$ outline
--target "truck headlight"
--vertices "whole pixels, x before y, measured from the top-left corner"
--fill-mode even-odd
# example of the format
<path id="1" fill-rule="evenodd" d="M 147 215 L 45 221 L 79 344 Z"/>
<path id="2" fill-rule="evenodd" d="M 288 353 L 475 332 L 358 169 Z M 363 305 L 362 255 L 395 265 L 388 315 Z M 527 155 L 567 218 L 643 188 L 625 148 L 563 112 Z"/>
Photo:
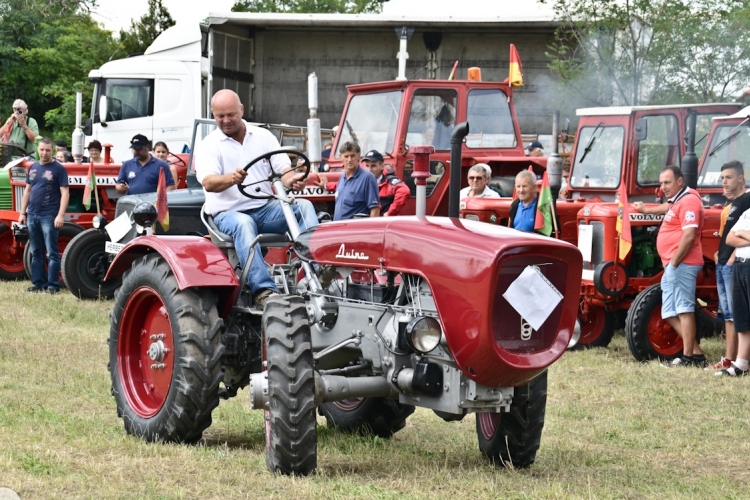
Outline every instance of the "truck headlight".
<path id="1" fill-rule="evenodd" d="M 435 318 L 429 317 L 418 317 L 411 320 L 406 327 L 405 332 L 405 339 L 409 347 L 415 351 L 424 354 L 429 353 L 437 347 L 440 341 L 442 334 L 442 330 L 440 324 Z"/>

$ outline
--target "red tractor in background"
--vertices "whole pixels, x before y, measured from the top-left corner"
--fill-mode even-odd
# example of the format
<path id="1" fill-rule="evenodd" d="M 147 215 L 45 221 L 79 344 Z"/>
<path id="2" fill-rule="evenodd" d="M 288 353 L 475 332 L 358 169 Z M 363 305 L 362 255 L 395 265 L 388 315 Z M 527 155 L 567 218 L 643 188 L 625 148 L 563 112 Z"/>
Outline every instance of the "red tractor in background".
<path id="1" fill-rule="evenodd" d="M 723 165 L 732 160 L 745 160 L 750 153 L 750 106 L 732 115 L 713 117 L 713 124 L 702 152 L 702 159 L 698 168 L 697 156 L 687 160 L 687 167 L 683 164 L 686 182 L 699 191 L 705 207 L 705 217 L 701 236 L 704 260 L 703 272 L 698 276 L 696 295 L 698 302 L 695 308 L 699 334 L 708 335 L 723 330 L 723 324 L 718 316 L 718 293 L 716 288 L 714 255 L 718 248 L 720 240 L 720 214 L 726 199 L 723 194 L 720 172 Z M 655 358 L 671 359 L 682 352 L 682 340 L 661 317 L 661 302 L 660 273 L 642 277 L 633 275 L 633 260 L 638 258 L 635 252 L 627 264 L 627 288 L 623 295 L 637 293 L 630 306 L 625 327 L 625 332 L 629 347 L 635 358 L 642 361 Z M 647 216 L 631 212 L 631 224 L 637 224 L 639 231 L 633 230 L 634 250 L 636 245 L 636 235 L 655 229 L 658 221 L 652 220 Z"/>
<path id="2" fill-rule="evenodd" d="M 576 110 L 579 121 L 575 144 L 571 154 L 570 174 L 566 197 L 555 200 L 561 239 L 579 245 L 585 260 L 581 288 L 581 302 L 579 316 L 581 335 L 578 346 L 585 347 L 607 346 L 619 322 L 637 294 L 660 278 L 661 266 L 655 247 L 655 233 L 650 234 L 646 228 L 659 222 L 661 217 L 642 215 L 630 210 L 630 219 L 633 230 L 633 248 L 627 262 L 627 273 L 614 264 L 617 242 L 616 222 L 618 209 L 617 198 L 620 187 L 624 182 L 629 201 L 655 202 L 659 172 L 666 166 L 679 163 L 687 149 L 686 140 L 689 116 L 694 112 L 700 137 L 698 143 L 699 152 L 705 147 L 705 136 L 710 129 L 710 118 L 734 113 L 740 106 L 736 104 L 697 104 L 691 105 L 590 108 Z M 471 198 L 462 201 L 462 217 L 506 225 L 512 198 L 496 199 Z M 701 324 L 705 332 L 716 330 L 718 324 L 714 307 L 700 311 Z M 582 226 L 586 227 L 582 241 Z"/>

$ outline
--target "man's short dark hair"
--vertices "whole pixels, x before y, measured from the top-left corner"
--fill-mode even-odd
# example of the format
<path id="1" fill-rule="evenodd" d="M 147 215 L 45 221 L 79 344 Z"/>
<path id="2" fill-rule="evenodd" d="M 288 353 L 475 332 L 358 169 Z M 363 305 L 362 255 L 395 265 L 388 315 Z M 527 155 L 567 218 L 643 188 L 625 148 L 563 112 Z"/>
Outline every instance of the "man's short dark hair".
<path id="1" fill-rule="evenodd" d="M 744 177 L 744 166 L 742 162 L 738 160 L 733 160 L 726 163 L 721 167 L 721 171 L 732 169 L 736 171 L 739 176 Z"/>
<path id="2" fill-rule="evenodd" d="M 661 172 L 670 171 L 673 173 L 675 180 L 680 178 L 684 178 L 684 174 L 683 173 L 679 167 L 674 165 L 664 167 L 661 171 Z"/>
<path id="3" fill-rule="evenodd" d="M 53 145 L 53 141 L 49 138 L 48 137 L 44 137 L 40 139 L 39 142 L 41 144 L 43 143 L 48 145 L 51 146 Z"/>
<path id="4" fill-rule="evenodd" d="M 346 152 L 353 152 L 361 155 L 361 149 L 358 143 L 352 141 L 348 141 L 341 145 L 339 149 L 339 154 L 342 154 Z"/>

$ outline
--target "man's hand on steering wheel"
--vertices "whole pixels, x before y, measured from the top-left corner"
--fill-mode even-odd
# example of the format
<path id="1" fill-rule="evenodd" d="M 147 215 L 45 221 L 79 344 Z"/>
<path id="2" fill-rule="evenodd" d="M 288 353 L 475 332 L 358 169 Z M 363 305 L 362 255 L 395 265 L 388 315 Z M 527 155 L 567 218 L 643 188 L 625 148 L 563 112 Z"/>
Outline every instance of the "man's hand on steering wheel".
<path id="1" fill-rule="evenodd" d="M 306 177 L 307 177 L 305 172 L 298 172 L 285 182 L 284 183 L 286 187 L 291 189 L 295 191 L 301 191 L 305 188 L 306 184 Z"/>
<path id="2" fill-rule="evenodd" d="M 247 171 L 241 168 L 237 168 L 231 175 L 232 176 L 231 180 L 232 184 L 237 185 L 238 185 L 242 184 L 247 176 Z"/>

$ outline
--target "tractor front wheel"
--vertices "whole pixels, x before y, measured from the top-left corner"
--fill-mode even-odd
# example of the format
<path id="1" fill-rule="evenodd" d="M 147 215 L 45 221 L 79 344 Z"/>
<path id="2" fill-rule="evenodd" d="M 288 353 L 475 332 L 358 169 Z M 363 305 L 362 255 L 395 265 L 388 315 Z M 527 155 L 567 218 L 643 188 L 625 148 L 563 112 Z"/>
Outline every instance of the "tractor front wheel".
<path id="1" fill-rule="evenodd" d="M 15 242 L 13 232 L 6 224 L 0 222 L 0 279 L 5 280 L 17 280 L 25 278 L 25 274 L 23 256 L 24 252 L 20 244 Z"/>
<path id="2" fill-rule="evenodd" d="M 647 361 L 652 359 L 671 360 L 682 352 L 682 340 L 668 322 L 663 319 L 661 314 L 662 292 L 659 282 L 643 290 L 635 299 L 631 305 L 626 320 L 625 333 L 628 346 L 635 359 L 639 361 Z"/>
<path id="3" fill-rule="evenodd" d="M 305 302 L 301 296 L 273 296 L 267 300 L 262 321 L 265 340 L 265 358 L 267 366 L 268 394 L 268 406 L 265 413 L 266 449 L 266 465 L 271 472 L 289 475 L 307 475 L 313 473 L 317 466 L 317 431 L 316 426 L 314 364 L 312 352 L 311 334 Z"/>
<path id="4" fill-rule="evenodd" d="M 415 406 L 398 403 L 398 401 L 385 398 L 351 398 L 345 400 L 322 404 L 319 409 L 319 413 L 326 418 L 328 426 L 347 432 L 356 432 L 363 436 L 370 435 L 375 435 L 382 438 L 389 438 L 395 433 L 405 427 L 406 420 L 415 410 Z"/>
<path id="5" fill-rule="evenodd" d="M 579 312 L 579 319 L 581 326 L 581 337 L 574 349 L 585 349 L 593 347 L 607 347 L 611 341 L 614 334 L 615 313 L 606 311 L 603 307 L 590 306 L 588 314 L 585 317 Z"/>
<path id="6" fill-rule="evenodd" d="M 516 387 L 510 410 L 506 413 L 479 412 L 476 417 L 476 428 L 480 451 L 492 462 L 510 469 L 527 467 L 533 464 L 540 445 L 545 416 L 547 393 L 547 370 L 524 386 Z"/>
<path id="7" fill-rule="evenodd" d="M 109 344 L 109 368 L 118 415 L 123 419 L 126 432 L 149 441 L 184 442 L 190 443 L 199 440 L 212 421 L 211 412 L 219 404 L 219 385 L 223 378 L 220 360 L 224 347 L 221 343 L 220 331 L 223 325 L 216 308 L 217 297 L 208 290 L 192 289 L 180 290 L 170 266 L 159 254 L 149 254 L 135 262 L 115 294 L 115 304 L 110 317 L 111 325 Z"/>
<path id="8" fill-rule="evenodd" d="M 98 229 L 92 228 L 80 233 L 69 242 L 62 257 L 61 264 L 61 271 L 65 285 L 74 296 L 83 299 L 110 299 L 114 297 L 114 293 L 121 283 L 121 279 L 112 279 L 107 282 L 103 281 L 109 266 L 109 261 L 105 249 L 107 235 Z"/>

